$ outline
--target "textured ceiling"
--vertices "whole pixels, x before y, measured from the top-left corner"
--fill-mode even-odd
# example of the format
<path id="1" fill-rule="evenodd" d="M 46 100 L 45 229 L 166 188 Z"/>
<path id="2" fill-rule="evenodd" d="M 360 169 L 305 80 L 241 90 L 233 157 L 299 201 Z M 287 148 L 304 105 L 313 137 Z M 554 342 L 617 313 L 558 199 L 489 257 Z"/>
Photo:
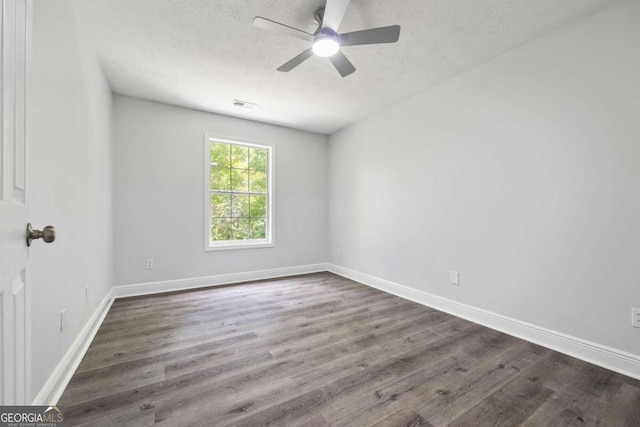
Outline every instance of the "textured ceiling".
<path id="1" fill-rule="evenodd" d="M 343 51 L 357 68 L 356 73 L 342 79 L 327 59 L 314 57 L 289 73 L 276 72 L 276 68 L 310 46 L 305 41 L 272 33 L 253 27 L 250 21 L 258 15 L 310 32 L 314 32 L 313 12 L 325 2 L 321 0 L 77 0 L 81 17 L 90 30 L 102 66 L 113 90 L 118 93 L 213 112 L 328 134 L 397 101 L 453 76 L 603 6 L 612 0 L 352 0 L 339 32 L 398 24 L 403 27 L 397 44 L 345 47 Z M 256 108 L 248 110 L 232 106 L 234 98 L 258 104 Z"/>

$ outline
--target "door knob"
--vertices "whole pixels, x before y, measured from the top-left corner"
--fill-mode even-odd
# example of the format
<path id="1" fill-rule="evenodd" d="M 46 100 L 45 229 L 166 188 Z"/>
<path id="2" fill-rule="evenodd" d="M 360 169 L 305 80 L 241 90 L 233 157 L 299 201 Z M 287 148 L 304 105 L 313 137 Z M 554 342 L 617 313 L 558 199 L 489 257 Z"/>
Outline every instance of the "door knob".
<path id="1" fill-rule="evenodd" d="M 33 229 L 30 222 L 27 226 L 27 236 L 26 238 L 27 246 L 31 246 L 32 239 L 33 240 L 42 238 L 46 243 L 51 243 L 55 241 L 56 235 L 56 231 L 55 227 L 51 226 L 46 226 L 42 231 Z"/>

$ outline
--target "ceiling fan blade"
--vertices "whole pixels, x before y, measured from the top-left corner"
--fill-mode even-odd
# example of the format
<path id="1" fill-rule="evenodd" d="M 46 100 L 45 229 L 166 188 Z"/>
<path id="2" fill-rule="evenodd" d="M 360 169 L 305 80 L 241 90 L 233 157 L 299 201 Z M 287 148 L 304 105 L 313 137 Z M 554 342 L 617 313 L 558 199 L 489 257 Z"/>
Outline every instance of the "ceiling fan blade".
<path id="1" fill-rule="evenodd" d="M 337 33 L 350 1 L 351 0 L 327 0 L 326 2 L 322 24 L 322 29 L 328 28 L 332 30 Z"/>
<path id="2" fill-rule="evenodd" d="M 342 77 L 346 77 L 356 71 L 356 69 L 353 65 L 341 51 L 338 51 L 337 53 L 329 57 L 330 60 Z"/>
<path id="3" fill-rule="evenodd" d="M 312 41 L 313 35 L 304 31 L 261 17 L 255 17 L 252 23 L 255 27 L 271 31 L 282 34 L 288 35 L 308 41 Z"/>
<path id="4" fill-rule="evenodd" d="M 303 52 L 289 61 L 278 68 L 277 71 L 286 72 L 290 71 L 312 56 L 313 56 L 312 49 L 308 49 Z"/>
<path id="5" fill-rule="evenodd" d="M 398 41 L 400 32 L 400 26 L 396 25 L 352 32 L 339 35 L 339 42 L 341 46 L 349 46 L 386 43 L 394 43 Z"/>

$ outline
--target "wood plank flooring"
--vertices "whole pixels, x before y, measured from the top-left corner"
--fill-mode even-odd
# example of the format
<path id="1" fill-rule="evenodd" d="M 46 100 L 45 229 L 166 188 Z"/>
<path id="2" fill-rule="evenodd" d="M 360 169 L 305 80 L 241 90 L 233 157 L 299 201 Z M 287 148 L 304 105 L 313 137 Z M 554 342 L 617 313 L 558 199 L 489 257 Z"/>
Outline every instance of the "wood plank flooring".
<path id="1" fill-rule="evenodd" d="M 618 426 L 627 427 L 640 426 L 640 382 L 630 378 L 452 316 L 373 289 L 327 272 L 239 285 L 116 300 L 62 398 L 67 426 L 265 426 Z"/>

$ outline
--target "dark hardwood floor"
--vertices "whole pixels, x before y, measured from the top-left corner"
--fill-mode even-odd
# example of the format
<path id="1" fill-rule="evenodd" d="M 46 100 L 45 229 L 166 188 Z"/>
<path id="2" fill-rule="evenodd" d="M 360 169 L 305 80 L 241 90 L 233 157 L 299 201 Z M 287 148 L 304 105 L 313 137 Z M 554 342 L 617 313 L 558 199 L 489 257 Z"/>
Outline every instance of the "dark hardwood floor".
<path id="1" fill-rule="evenodd" d="M 310 275 L 184 292 L 116 300 L 60 402 L 65 408 L 66 426 L 148 426 L 156 424 L 171 426 L 330 426 L 640 426 L 640 382 L 613 372 L 328 273 Z"/>

